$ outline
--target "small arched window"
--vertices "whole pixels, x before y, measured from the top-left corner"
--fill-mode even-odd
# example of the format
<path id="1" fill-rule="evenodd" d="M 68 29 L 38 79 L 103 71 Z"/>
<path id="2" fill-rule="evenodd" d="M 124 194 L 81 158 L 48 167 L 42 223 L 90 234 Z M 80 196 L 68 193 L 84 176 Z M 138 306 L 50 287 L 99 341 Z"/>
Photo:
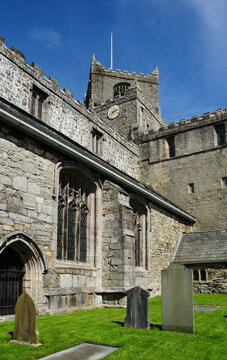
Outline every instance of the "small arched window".
<path id="1" fill-rule="evenodd" d="M 89 223 L 88 216 L 91 221 L 91 216 L 95 216 L 95 214 L 90 216 L 90 209 L 94 200 L 95 186 L 79 174 L 74 173 L 70 171 L 66 171 L 62 170 L 60 174 L 58 205 L 58 223 L 57 246 L 57 259 L 74 260 L 82 262 L 87 262 L 87 255 Z"/>
<path id="2" fill-rule="evenodd" d="M 119 83 L 115 85 L 113 89 L 113 94 L 114 98 L 121 96 L 125 96 L 124 95 L 126 91 L 130 86 L 130 84 L 128 83 Z"/>

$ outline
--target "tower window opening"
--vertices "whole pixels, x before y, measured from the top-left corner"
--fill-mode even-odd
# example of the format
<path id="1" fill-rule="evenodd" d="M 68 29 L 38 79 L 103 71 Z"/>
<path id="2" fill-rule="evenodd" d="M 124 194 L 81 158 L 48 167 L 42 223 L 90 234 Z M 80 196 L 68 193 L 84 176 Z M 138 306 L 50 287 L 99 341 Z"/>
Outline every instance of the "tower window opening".
<path id="1" fill-rule="evenodd" d="M 171 136 L 166 139 L 168 145 L 169 157 L 175 157 L 175 137 L 173 136 Z"/>
<path id="2" fill-rule="evenodd" d="M 223 177 L 221 181 L 221 184 L 222 188 L 227 188 L 227 177 Z"/>
<path id="3" fill-rule="evenodd" d="M 190 194 L 195 192 L 194 185 L 194 183 L 189 183 L 188 186 L 188 193 Z"/>
<path id="4" fill-rule="evenodd" d="M 113 89 L 113 94 L 114 98 L 121 96 L 125 96 L 124 95 L 126 91 L 130 86 L 130 84 L 128 83 L 119 83 L 115 85 Z"/>
<path id="5" fill-rule="evenodd" d="M 216 146 L 220 146 L 224 144 L 225 144 L 225 124 L 219 124 L 219 125 L 214 126 L 216 135 L 215 144 Z"/>

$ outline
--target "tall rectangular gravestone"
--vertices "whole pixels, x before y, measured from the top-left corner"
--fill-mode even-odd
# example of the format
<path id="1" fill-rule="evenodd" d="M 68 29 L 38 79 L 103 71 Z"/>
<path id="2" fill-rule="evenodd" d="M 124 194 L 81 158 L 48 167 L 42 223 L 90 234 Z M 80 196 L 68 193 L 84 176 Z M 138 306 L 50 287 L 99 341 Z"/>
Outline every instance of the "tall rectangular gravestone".
<path id="1" fill-rule="evenodd" d="M 161 272 L 161 284 L 162 306 L 162 330 L 189 333 L 194 333 L 194 324 L 193 301 L 192 270 L 181 264 L 176 263 L 172 263 L 169 267 Z"/>
<path id="2" fill-rule="evenodd" d="M 124 323 L 124 327 L 149 330 L 150 328 L 150 323 L 148 319 L 149 308 L 148 303 L 149 292 L 139 287 L 136 287 L 131 289 L 126 292 L 127 296 L 127 312 L 126 317 Z"/>
<path id="3" fill-rule="evenodd" d="M 38 312 L 35 304 L 32 298 L 28 293 L 24 292 L 20 296 L 17 301 L 15 309 L 15 327 L 13 333 L 13 340 L 25 342 L 33 344 L 39 344 L 39 334 L 37 324 L 37 316 Z"/>

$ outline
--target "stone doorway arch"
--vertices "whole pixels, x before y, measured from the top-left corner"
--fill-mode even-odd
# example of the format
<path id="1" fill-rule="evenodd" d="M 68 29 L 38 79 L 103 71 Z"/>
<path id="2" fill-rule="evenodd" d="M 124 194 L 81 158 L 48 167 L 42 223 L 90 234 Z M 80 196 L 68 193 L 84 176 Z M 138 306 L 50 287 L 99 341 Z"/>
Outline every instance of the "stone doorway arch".
<path id="1" fill-rule="evenodd" d="M 41 302 L 40 294 L 42 279 L 42 273 L 47 273 L 47 267 L 45 259 L 38 245 L 29 237 L 23 234 L 14 234 L 7 238 L 0 247 L 0 284 L 1 288 L 0 303 L 0 315 L 6 315 L 13 314 L 14 312 L 16 301 L 20 294 L 25 291 L 29 293 L 37 304 Z"/>

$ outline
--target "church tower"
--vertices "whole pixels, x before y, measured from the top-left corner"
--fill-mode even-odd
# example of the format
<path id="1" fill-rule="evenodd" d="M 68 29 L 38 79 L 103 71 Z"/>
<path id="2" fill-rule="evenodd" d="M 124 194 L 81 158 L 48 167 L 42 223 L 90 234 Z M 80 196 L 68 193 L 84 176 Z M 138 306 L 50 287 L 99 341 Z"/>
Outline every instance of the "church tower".
<path id="1" fill-rule="evenodd" d="M 109 123 L 118 129 L 122 133 L 129 137 L 133 130 L 137 128 L 141 132 L 153 130 L 166 123 L 160 118 L 159 97 L 158 91 L 159 81 L 159 73 L 157 67 L 148 75 L 132 73 L 125 71 L 106 69 L 97 61 L 93 54 L 87 91 L 85 97 L 85 103 L 90 110 L 96 113 L 103 120 Z"/>

